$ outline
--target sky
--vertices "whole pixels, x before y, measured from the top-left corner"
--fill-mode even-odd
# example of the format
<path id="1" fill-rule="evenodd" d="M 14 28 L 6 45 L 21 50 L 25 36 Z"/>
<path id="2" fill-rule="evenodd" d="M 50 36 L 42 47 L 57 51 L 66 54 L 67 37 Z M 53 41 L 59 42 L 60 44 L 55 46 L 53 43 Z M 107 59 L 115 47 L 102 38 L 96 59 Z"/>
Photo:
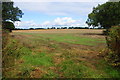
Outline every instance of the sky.
<path id="1" fill-rule="evenodd" d="M 98 4 L 102 4 L 106 2 L 106 0 L 91 0 L 93 1 L 89 0 L 65 0 L 67 1 L 63 0 L 39 0 L 33 1 L 35 0 L 29 0 L 23 1 L 15 0 L 15 1 L 13 0 L 15 5 L 16 6 L 20 8 L 24 14 L 22 18 L 20 20 L 22 21 L 17 21 L 14 23 L 17 29 L 18 28 L 22 28 L 26 29 L 31 28 L 40 28 L 57 27 L 65 27 L 63 26 L 68 27 L 72 26 L 75 27 L 86 27 L 89 26 L 85 23 L 88 17 L 88 14 L 92 12 L 93 7 L 97 6 Z"/>

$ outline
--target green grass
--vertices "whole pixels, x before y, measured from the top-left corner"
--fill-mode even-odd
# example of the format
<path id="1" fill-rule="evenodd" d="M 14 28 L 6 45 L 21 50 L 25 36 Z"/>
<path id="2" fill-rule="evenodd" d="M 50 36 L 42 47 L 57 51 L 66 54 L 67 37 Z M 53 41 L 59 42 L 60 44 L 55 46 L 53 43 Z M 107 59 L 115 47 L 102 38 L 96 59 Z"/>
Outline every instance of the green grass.
<path id="1" fill-rule="evenodd" d="M 87 63 L 85 62 L 81 62 L 77 63 L 72 60 L 67 60 L 62 63 L 57 66 L 60 66 L 61 67 L 60 71 L 63 72 L 65 78 L 66 77 L 72 77 L 77 78 L 75 77 L 80 78 L 108 78 L 111 77 L 107 74 L 105 73 L 107 72 L 102 72 L 98 69 L 94 69 L 90 67 L 85 65 Z"/>
<path id="2" fill-rule="evenodd" d="M 52 60 L 51 55 L 48 55 L 44 53 L 38 53 L 34 55 L 31 54 L 31 55 L 22 56 L 24 57 L 22 59 L 26 62 L 23 64 L 29 64 L 33 66 L 35 65 L 40 66 L 47 66 L 47 67 L 52 65 Z"/>
<path id="3" fill-rule="evenodd" d="M 120 78 L 120 69 L 116 68 L 113 67 L 108 65 L 108 63 L 104 60 L 100 60 L 100 62 L 102 66 L 98 65 L 95 65 L 99 68 L 102 69 L 107 73 L 109 77 L 114 78 Z"/>
<path id="4" fill-rule="evenodd" d="M 48 40 L 53 40 L 58 42 L 66 42 L 66 43 L 72 43 L 72 44 L 82 44 L 82 45 L 90 45 L 91 46 L 97 45 L 98 43 L 105 43 L 106 42 L 105 39 L 99 39 L 99 38 L 90 38 L 90 37 L 78 37 L 78 36 L 75 36 L 76 34 L 71 34 L 69 33 L 69 34 L 60 34 L 60 33 L 56 33 L 56 34 L 49 34 L 49 35 L 45 33 L 44 34 L 35 33 L 33 34 L 33 33 L 22 33 L 22 34 L 26 34 L 26 35 L 33 35 L 33 36 L 36 36 L 36 38 L 40 39 L 39 38 L 41 38 L 45 40 L 45 39 L 48 39 Z M 20 33 L 21 34 L 21 33 Z"/>

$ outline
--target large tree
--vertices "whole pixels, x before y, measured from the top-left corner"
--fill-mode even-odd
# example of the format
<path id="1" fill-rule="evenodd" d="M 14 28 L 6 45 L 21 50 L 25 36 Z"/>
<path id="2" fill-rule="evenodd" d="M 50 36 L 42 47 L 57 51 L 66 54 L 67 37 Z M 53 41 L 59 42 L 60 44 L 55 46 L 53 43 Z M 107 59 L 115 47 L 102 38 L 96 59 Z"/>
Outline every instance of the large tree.
<path id="1" fill-rule="evenodd" d="M 23 13 L 19 8 L 14 6 L 14 2 L 13 2 L 10 0 L 7 1 L 5 2 L 6 1 L 2 2 L 2 25 L 3 29 L 6 29 L 10 30 L 11 33 L 12 29 L 16 28 L 15 27 L 13 23 L 13 22 L 18 21 L 19 21 L 21 20 L 18 18 L 22 18 Z M 8 3 L 8 1 L 9 1 L 9 2 Z M 9 22 L 8 23 L 8 21 L 9 21 Z"/>
<path id="2" fill-rule="evenodd" d="M 101 5 L 96 6 L 98 7 L 94 7 L 92 13 L 91 12 L 88 16 L 88 18 L 86 22 L 89 26 L 93 25 L 91 26 L 98 26 L 99 25 L 103 27 L 108 29 L 109 28 L 112 26 L 119 25 L 120 25 L 120 2 L 107 2 Z"/>

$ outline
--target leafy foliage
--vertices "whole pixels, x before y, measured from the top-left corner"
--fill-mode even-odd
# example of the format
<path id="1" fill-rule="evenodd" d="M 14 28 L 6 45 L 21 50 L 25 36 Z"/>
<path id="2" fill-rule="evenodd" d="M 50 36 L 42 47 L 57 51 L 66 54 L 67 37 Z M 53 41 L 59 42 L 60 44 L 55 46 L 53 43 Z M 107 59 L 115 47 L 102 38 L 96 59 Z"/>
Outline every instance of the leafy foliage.
<path id="1" fill-rule="evenodd" d="M 3 21 L 9 20 L 14 21 L 20 21 L 19 18 L 22 18 L 23 13 L 22 12 L 18 7 L 14 7 L 13 5 L 15 4 L 11 1 L 12 2 L 2 2 L 2 17 Z"/>
<path id="2" fill-rule="evenodd" d="M 3 29 L 7 29 L 10 30 L 11 33 L 11 30 L 15 29 L 15 27 L 13 23 L 8 21 L 4 21 L 6 22 L 2 22 Z"/>
<path id="3" fill-rule="evenodd" d="M 103 27 L 108 29 L 109 28 L 112 26 L 116 25 L 120 25 L 120 7 L 119 9 L 120 5 L 120 2 L 107 2 L 101 5 L 96 6 L 98 7 L 94 7 L 92 13 L 91 12 L 88 16 L 88 18 L 86 22 L 89 26 L 93 25 L 91 26 L 99 26 L 99 25 Z"/>
<path id="4" fill-rule="evenodd" d="M 107 58 L 107 60 L 111 62 L 112 64 L 112 65 L 116 66 L 120 66 L 120 27 L 114 27 L 110 29 L 109 36 L 106 38 L 108 47 L 109 48 L 109 52 Z"/>

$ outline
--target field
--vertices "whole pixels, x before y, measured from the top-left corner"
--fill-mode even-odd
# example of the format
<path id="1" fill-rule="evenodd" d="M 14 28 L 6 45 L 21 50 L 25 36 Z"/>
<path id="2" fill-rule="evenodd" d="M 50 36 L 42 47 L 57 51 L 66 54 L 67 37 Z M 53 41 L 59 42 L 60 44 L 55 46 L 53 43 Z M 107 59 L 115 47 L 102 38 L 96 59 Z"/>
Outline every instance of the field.
<path id="1" fill-rule="evenodd" d="M 92 30 L 86 29 L 80 29 L 68 30 L 64 29 L 66 30 L 15 30 L 11 33 L 12 37 L 7 47 L 6 46 L 6 50 L 10 50 L 16 55 L 14 58 L 14 65 L 11 70 L 9 67 L 4 74 L 8 77 L 25 78 L 114 78 L 119 77 L 120 79 L 120 74 L 118 70 L 115 69 L 110 66 L 108 66 L 104 59 L 101 55 L 104 51 L 106 47 L 106 45 L 105 36 L 101 34 L 103 30 L 91 29 Z"/>

